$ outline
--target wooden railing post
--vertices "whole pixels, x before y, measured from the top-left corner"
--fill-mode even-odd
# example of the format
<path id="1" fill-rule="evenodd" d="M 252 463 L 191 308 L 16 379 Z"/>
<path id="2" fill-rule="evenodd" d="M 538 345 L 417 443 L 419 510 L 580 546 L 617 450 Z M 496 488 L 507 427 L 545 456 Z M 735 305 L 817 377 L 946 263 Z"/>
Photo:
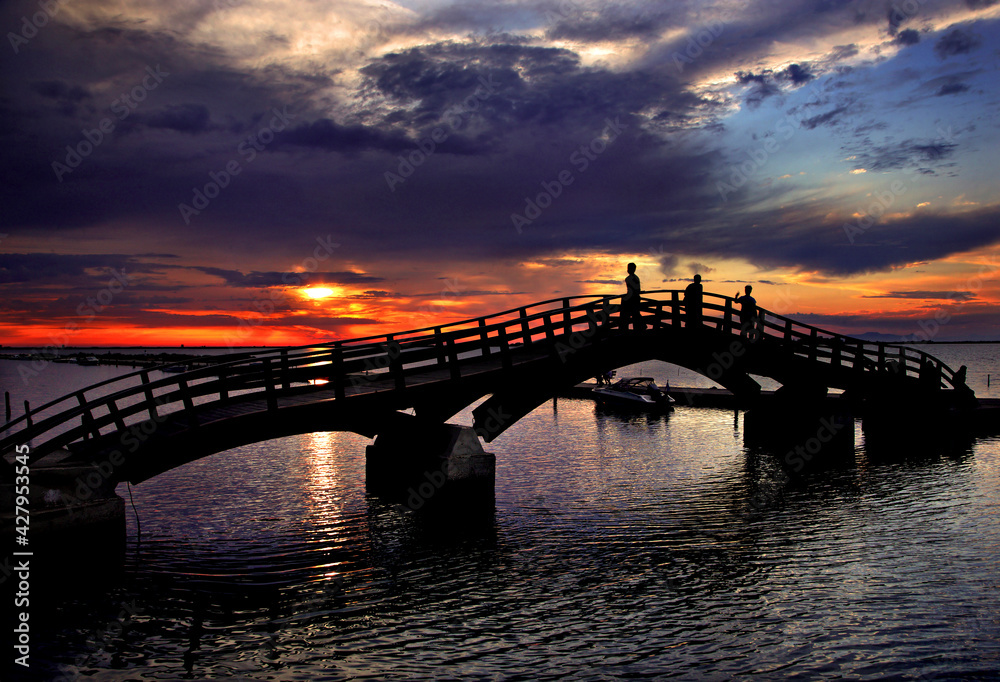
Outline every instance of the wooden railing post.
<path id="1" fill-rule="evenodd" d="M 839 369 L 841 366 L 841 344 L 842 346 L 841 338 L 838 336 L 832 340 L 832 350 L 831 365 L 834 367 Z"/>
<path id="2" fill-rule="evenodd" d="M 33 425 L 31 417 L 30 405 L 28 400 L 24 401 L 25 416 L 28 429 L 31 429 Z"/>
<path id="3" fill-rule="evenodd" d="M 229 397 L 228 384 L 228 370 L 225 368 L 221 368 L 218 375 L 219 381 L 219 392 L 220 402 L 224 403 L 228 401 Z"/>
<path id="4" fill-rule="evenodd" d="M 345 379 L 343 365 L 344 365 L 342 344 L 339 342 L 335 342 L 334 347 L 331 351 L 331 370 L 329 380 L 333 384 L 335 393 L 335 399 L 343 399 L 345 396 Z"/>
<path id="5" fill-rule="evenodd" d="M 450 373 L 450 378 L 454 381 L 458 381 L 461 379 L 461 375 L 457 353 L 453 337 L 449 337 L 447 343 L 448 357 L 448 361 Z"/>
<path id="6" fill-rule="evenodd" d="M 289 371 L 287 349 L 282 349 L 280 352 L 280 368 L 282 388 L 286 390 L 290 389 Z"/>
<path id="7" fill-rule="evenodd" d="M 265 387 L 266 402 L 268 411 L 277 411 L 277 405 L 270 358 L 263 359 L 263 371 Z M 185 407 L 188 401 L 186 399 Z M 186 383 L 185 388 L 186 391 Z"/>
<path id="8" fill-rule="evenodd" d="M 528 323 L 526 309 L 522 307 L 519 310 L 519 316 L 521 320 L 522 343 L 526 346 L 531 343 L 531 338 L 529 322 Z"/>
<path id="9" fill-rule="evenodd" d="M 790 319 L 786 319 L 785 324 L 783 338 L 784 342 L 790 342 L 792 335 L 792 323 Z"/>
<path id="10" fill-rule="evenodd" d="M 502 324 L 498 329 L 498 339 L 500 347 L 501 359 L 502 370 L 509 371 L 512 366 L 509 344 L 505 324 Z"/>
<path id="11" fill-rule="evenodd" d="M 112 399 L 107 403 L 110 415 L 111 415 L 116 427 L 117 431 L 123 431 L 127 428 L 121 416 L 116 404 L 115 400 Z"/>
<path id="12" fill-rule="evenodd" d="M 485 317 L 479 319 L 480 340 L 482 347 L 482 357 L 489 357 L 490 353 L 490 344 Z"/>
<path id="13" fill-rule="evenodd" d="M 555 335 L 551 313 L 546 313 L 543 319 L 544 321 L 544 330 L 547 342 L 553 342 L 555 338 Z"/>
<path id="14" fill-rule="evenodd" d="M 147 405 L 147 409 L 150 419 L 156 421 L 158 420 L 158 415 L 155 402 L 152 391 L 148 386 L 149 382 L 149 376 L 148 371 L 142 371 L 139 376 L 144 387 L 144 395 Z"/>
<path id="15" fill-rule="evenodd" d="M 570 310 L 571 304 L 569 297 L 562 300 L 563 314 L 563 333 L 566 334 L 571 332 L 571 320 L 572 318 Z"/>
<path id="16" fill-rule="evenodd" d="M 81 415 L 82 419 L 82 424 L 86 430 L 87 428 L 86 434 L 94 438 L 98 438 L 100 434 L 99 428 L 94 427 L 94 421 L 91 409 L 87 408 L 85 412 Z M 76 393 L 80 406 L 85 406 L 87 403 L 83 390 Z"/>
<path id="17" fill-rule="evenodd" d="M 878 342 L 877 344 L 878 360 L 877 364 L 880 369 L 885 369 L 885 347 L 884 342 Z"/>
<path id="18" fill-rule="evenodd" d="M 657 300 L 655 308 L 655 315 L 653 323 L 653 328 L 658 330 L 662 328 L 663 305 L 662 301 Z"/>
<path id="19" fill-rule="evenodd" d="M 443 338 L 441 327 L 434 327 L 435 344 L 437 351 L 437 361 L 440 366 L 446 364 L 445 342 Z"/>
<path id="20" fill-rule="evenodd" d="M 403 364 L 401 358 L 401 348 L 399 343 L 395 341 L 389 335 L 387 345 L 387 353 L 388 365 L 390 373 L 393 378 L 395 388 L 400 391 L 405 390 L 405 378 L 403 372 Z"/>
<path id="21" fill-rule="evenodd" d="M 191 399 L 191 390 L 187 384 L 187 379 L 180 379 L 177 384 L 181 391 L 181 399 L 184 403 L 184 408 L 187 412 L 192 426 L 198 426 L 198 418 L 194 412 L 194 400 Z M 266 367 L 270 360 L 264 360 L 265 365 Z"/>
<path id="22" fill-rule="evenodd" d="M 671 297 L 671 320 L 672 326 L 680 328 L 681 324 L 681 315 L 680 311 L 681 307 L 680 303 L 679 292 L 673 290 Z"/>
<path id="23" fill-rule="evenodd" d="M 732 327 L 733 310 L 732 305 L 732 299 L 728 298 L 725 299 L 724 314 L 724 330 L 727 334 L 731 331 Z"/>
<path id="24" fill-rule="evenodd" d="M 813 328 L 810 333 L 809 350 L 809 359 L 816 362 L 818 353 L 818 334 L 817 329 Z"/>

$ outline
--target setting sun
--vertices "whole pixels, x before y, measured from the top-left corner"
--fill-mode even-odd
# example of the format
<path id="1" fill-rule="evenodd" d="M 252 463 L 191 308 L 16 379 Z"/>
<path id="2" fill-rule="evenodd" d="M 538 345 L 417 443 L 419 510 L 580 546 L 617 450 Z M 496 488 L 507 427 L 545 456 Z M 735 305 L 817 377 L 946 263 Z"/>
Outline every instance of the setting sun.
<path id="1" fill-rule="evenodd" d="M 308 299 L 322 299 L 330 297 L 340 292 L 331 288 L 323 287 L 312 287 L 301 291 Z"/>

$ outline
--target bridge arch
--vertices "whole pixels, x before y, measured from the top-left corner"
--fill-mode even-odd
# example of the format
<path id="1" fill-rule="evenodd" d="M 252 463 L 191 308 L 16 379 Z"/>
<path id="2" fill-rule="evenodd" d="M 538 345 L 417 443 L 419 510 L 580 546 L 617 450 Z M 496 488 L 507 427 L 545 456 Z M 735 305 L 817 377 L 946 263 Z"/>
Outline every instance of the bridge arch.
<path id="1" fill-rule="evenodd" d="M 476 433 L 487 443 L 566 386 L 574 384 L 605 370 L 655 358 L 689 368 L 752 401 L 761 388 L 749 375 L 768 376 L 785 385 L 843 389 L 860 402 L 893 390 L 901 395 L 917 395 L 942 407 L 968 404 L 975 400 L 960 374 L 924 351 L 901 345 L 868 342 L 809 326 L 761 308 L 748 338 L 730 297 L 706 293 L 700 324 L 690 322 L 679 290 L 645 292 L 640 305 L 644 331 L 621 327 L 619 295 L 579 296 L 548 300 L 474 319 L 385 335 L 315 345 L 201 357 L 187 372 L 154 378 L 148 368 L 81 389 L 37 408 L 7 424 L 0 451 L 8 455 L 17 445 L 32 442 L 31 462 L 60 448 L 69 450 L 68 461 L 110 463 L 116 480 L 141 481 L 191 460 L 261 440 L 313 431 L 351 431 L 370 437 L 406 427 L 415 418 L 401 412 L 411 408 L 422 423 L 440 423 L 487 395 L 473 413 Z"/>

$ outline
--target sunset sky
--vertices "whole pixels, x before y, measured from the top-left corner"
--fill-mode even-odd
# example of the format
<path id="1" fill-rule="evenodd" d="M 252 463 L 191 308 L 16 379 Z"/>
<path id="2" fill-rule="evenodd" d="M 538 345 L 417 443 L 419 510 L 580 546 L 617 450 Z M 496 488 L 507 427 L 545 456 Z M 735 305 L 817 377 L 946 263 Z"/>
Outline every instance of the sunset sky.
<path id="1" fill-rule="evenodd" d="M 645 290 L 683 288 L 697 270 L 707 290 L 731 295 L 749 282 L 761 306 L 840 332 L 912 335 L 930 329 L 935 340 L 1000 339 L 1000 192 L 997 185 L 1000 144 L 1000 5 L 992 0 L 811 0 L 604 2 L 285 0 L 19 0 L 2 4 L 3 58 L 0 260 L 0 344 L 8 345 L 281 345 L 383 333 L 471 317 L 563 295 L 624 292 L 625 264 L 635 261 Z"/>

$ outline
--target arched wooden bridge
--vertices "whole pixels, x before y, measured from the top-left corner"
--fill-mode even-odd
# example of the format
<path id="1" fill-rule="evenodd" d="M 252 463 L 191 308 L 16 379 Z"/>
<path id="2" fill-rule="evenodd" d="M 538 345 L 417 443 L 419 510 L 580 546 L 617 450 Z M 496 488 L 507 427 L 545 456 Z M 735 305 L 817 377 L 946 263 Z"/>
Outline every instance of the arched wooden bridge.
<path id="1" fill-rule="evenodd" d="M 771 377 L 785 386 L 824 392 L 829 387 L 842 389 L 859 404 L 904 397 L 942 408 L 968 404 L 976 399 L 956 372 L 929 354 L 907 346 L 868 342 L 826 331 L 762 309 L 753 330 L 741 336 L 739 313 L 730 297 L 705 293 L 701 325 L 690 322 L 680 291 L 644 292 L 640 308 L 645 330 L 623 329 L 620 323 L 620 296 L 582 296 L 554 299 L 466 321 L 375 337 L 201 358 L 201 367 L 153 379 L 154 369 L 144 369 L 82 389 L 37 408 L 5 425 L 0 450 L 7 456 L 18 445 L 31 444 L 31 462 L 59 449 L 69 449 L 69 461 L 111 463 L 112 480 L 139 482 L 194 459 L 250 443 L 292 434 L 329 430 L 352 431 L 371 437 L 419 423 L 440 423 L 486 395 L 491 396 L 473 411 L 475 432 L 487 442 L 562 389 L 607 370 L 654 358 L 687 367 L 752 400 L 761 390 L 751 375 Z"/>

